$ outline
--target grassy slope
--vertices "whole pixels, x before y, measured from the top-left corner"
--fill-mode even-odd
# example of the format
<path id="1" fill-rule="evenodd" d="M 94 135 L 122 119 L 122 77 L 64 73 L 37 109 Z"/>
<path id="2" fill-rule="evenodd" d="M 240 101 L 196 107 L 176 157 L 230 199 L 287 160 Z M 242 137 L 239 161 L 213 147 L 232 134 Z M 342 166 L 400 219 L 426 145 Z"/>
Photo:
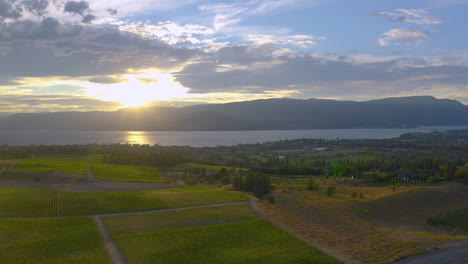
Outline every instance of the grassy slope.
<path id="1" fill-rule="evenodd" d="M 247 205 L 236 205 L 232 206 L 193 209 L 185 211 L 129 216 L 106 217 L 104 221 L 109 227 L 114 238 L 123 250 L 131 263 L 252 263 L 339 263 L 339 262 L 279 229 L 267 222 L 258 218 L 250 212 Z"/>
<path id="2" fill-rule="evenodd" d="M 85 263 L 94 264 L 110 263 L 107 257 L 100 237 L 91 218 L 83 217 L 76 217 L 72 218 L 51 218 L 29 219 L 0 219 L 0 255 L 2 264 L 25 263 L 45 264 L 56 263 Z"/>
<path id="3" fill-rule="evenodd" d="M 322 241 L 357 259 L 362 263 L 391 263 L 400 258 L 423 252 L 434 247 L 441 247 L 445 241 L 453 239 L 467 239 L 462 236 L 452 237 L 447 234 L 436 234 L 420 229 L 409 228 L 405 219 L 414 219 L 420 215 L 429 216 L 448 201 L 432 202 L 433 208 L 424 205 L 426 200 L 430 203 L 430 190 L 427 195 L 415 196 L 411 194 L 415 192 L 427 192 L 430 188 L 418 186 L 410 187 L 405 185 L 393 192 L 391 188 L 383 187 L 356 187 L 340 185 L 335 185 L 337 191 L 335 195 L 331 197 L 326 196 L 325 192 L 331 182 L 325 185 L 320 183 L 320 194 L 306 190 L 306 183 L 277 184 L 274 195 L 276 202 L 276 206 L 263 202 L 260 206 L 267 215 L 288 226 L 294 231 L 310 236 L 315 241 Z M 362 193 L 365 198 L 352 198 L 352 192 Z M 420 217 L 419 224 L 429 226 Z M 386 220 L 393 225 L 382 224 Z M 393 203 L 388 202 L 394 199 L 399 202 Z M 405 207 L 400 207 L 403 203 Z"/>
<path id="4" fill-rule="evenodd" d="M 51 157 L 42 157 L 23 159 L 17 163 L 15 169 L 19 171 L 31 171 L 52 172 L 54 171 L 66 173 L 80 174 L 87 175 L 89 172 L 89 164 L 92 164 L 93 172 L 93 177 L 110 180 L 123 181 L 156 182 L 168 182 L 158 174 L 157 168 L 120 165 L 106 164 L 102 162 L 102 156 L 94 156 L 89 159 L 83 156 L 63 156 L 59 157 L 53 156 Z"/>
<path id="5" fill-rule="evenodd" d="M 88 192 L 68 192 L 42 188 L 0 188 L 0 217 L 32 217 L 55 216 L 80 215 L 98 214 L 149 210 L 221 203 L 241 201 L 245 201 L 246 197 L 238 193 L 197 187 L 188 187 L 184 188 L 145 191 L 123 192 L 102 192 L 98 193 Z"/>

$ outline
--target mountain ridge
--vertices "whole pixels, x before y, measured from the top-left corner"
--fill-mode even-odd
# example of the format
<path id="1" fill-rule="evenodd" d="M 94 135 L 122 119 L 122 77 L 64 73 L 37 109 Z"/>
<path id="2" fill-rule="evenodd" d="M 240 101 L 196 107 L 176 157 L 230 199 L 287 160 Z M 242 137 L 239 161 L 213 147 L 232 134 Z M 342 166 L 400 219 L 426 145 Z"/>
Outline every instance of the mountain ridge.
<path id="1" fill-rule="evenodd" d="M 386 98 L 361 102 L 351 101 L 341 101 L 329 99 L 293 99 L 289 98 L 265 99 L 219 104 L 204 104 L 179 107 L 160 106 L 154 107 L 126 108 L 115 111 L 21 113 L 0 118 L 0 129 L 32 129 L 55 130 L 140 130 L 144 131 L 161 130 L 201 131 L 206 130 L 256 130 L 309 129 L 346 128 L 379 128 L 450 125 L 468 125 L 468 106 L 455 100 L 445 99 L 438 99 L 431 96 L 413 96 Z"/>

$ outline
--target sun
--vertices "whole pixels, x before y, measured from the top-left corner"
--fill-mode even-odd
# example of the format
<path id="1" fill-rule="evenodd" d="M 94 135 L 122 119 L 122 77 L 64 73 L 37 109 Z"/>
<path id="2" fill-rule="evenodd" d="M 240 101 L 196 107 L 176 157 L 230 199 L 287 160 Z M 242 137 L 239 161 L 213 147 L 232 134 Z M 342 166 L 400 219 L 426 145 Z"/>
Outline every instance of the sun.
<path id="1" fill-rule="evenodd" d="M 88 93 L 97 98 L 104 101 L 116 101 L 121 102 L 124 107 L 134 107 L 143 106 L 152 101 L 165 100 L 171 100 L 177 98 L 182 98 L 193 97 L 193 95 L 189 94 L 189 88 L 185 87 L 176 81 L 171 73 L 158 73 L 154 70 L 147 70 L 142 72 L 131 74 L 127 74 L 117 77 L 122 80 L 122 82 L 110 84 L 104 84 L 88 83 L 89 90 Z"/>

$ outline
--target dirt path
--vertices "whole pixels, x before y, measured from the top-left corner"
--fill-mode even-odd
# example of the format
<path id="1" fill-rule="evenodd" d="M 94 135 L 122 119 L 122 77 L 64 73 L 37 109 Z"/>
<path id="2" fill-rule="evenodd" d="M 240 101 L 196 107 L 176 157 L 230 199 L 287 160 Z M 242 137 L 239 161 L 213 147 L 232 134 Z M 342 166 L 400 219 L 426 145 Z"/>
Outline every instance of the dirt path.
<path id="1" fill-rule="evenodd" d="M 290 226 L 271 217 L 258 206 L 258 199 L 249 195 L 250 201 L 251 210 L 259 216 L 273 224 L 279 228 L 284 230 L 297 238 L 305 242 L 313 247 L 317 248 L 321 250 L 327 254 L 339 260 L 344 263 L 349 264 L 356 264 L 361 263 L 345 253 L 338 251 L 332 247 L 314 240 L 302 233 L 294 229 Z"/>
<path id="2" fill-rule="evenodd" d="M 96 225 L 104 240 L 105 246 L 105 248 L 110 259 L 113 264 L 127 264 L 127 262 L 124 257 L 121 253 L 118 247 L 115 242 L 111 239 L 106 228 L 104 224 L 98 216 L 93 216 L 93 220 L 95 221 Z"/>

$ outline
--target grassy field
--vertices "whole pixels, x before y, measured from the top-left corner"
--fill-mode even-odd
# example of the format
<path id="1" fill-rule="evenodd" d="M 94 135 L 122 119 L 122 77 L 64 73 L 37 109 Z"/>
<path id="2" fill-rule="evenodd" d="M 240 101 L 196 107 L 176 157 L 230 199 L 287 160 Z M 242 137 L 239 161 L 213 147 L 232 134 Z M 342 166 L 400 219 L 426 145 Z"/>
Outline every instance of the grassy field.
<path id="1" fill-rule="evenodd" d="M 41 157 L 29 158 L 20 160 L 16 163 L 15 170 L 20 171 L 30 171 L 53 172 L 55 171 L 59 172 L 88 175 L 88 158 L 81 156 L 71 156 L 65 157 L 61 157 Z"/>
<path id="2" fill-rule="evenodd" d="M 441 212 L 466 205 L 466 190 L 464 186 L 454 188 L 442 186 L 438 187 L 410 186 L 402 186 L 394 190 L 388 187 L 367 186 L 353 186 L 340 184 L 332 180 L 325 181 L 317 180 L 320 191 L 309 191 L 305 182 L 278 183 L 274 192 L 275 206 L 265 202 L 259 205 L 267 216 L 289 227 L 292 231 L 301 233 L 315 241 L 321 241 L 354 258 L 360 263 L 391 263 L 399 259 L 416 254 L 422 253 L 433 248 L 443 247 L 445 243 L 454 240 L 468 240 L 467 236 L 460 234 L 454 237 L 448 232 L 441 230 L 436 230 L 427 223 L 427 217 L 436 212 Z M 326 195 L 326 190 L 331 186 L 336 186 L 336 193 L 331 196 Z"/>
<path id="3" fill-rule="evenodd" d="M 90 171 L 90 164 L 91 166 L 91 170 L 94 177 L 108 180 L 123 181 L 152 182 L 166 182 L 168 181 L 160 176 L 156 168 L 121 165 L 106 164 L 102 162 L 102 156 L 93 156 L 89 158 L 84 156 L 64 156 L 58 157 L 53 156 L 49 157 L 38 157 L 19 160 L 16 165 L 15 170 L 22 171 L 60 172 L 67 173 L 88 175 Z"/>
<path id="4" fill-rule="evenodd" d="M 147 191 L 119 192 L 70 192 L 44 188 L 0 188 L 0 217 L 35 217 L 58 216 L 68 216 L 98 214 L 151 210 L 169 208 L 242 201 L 246 201 L 246 197 L 237 193 L 226 191 L 195 187 L 185 187 L 187 188 L 166 189 Z"/>
<path id="5" fill-rule="evenodd" d="M 85 263 L 94 264 L 110 263 L 104 250 L 103 243 L 95 226 L 91 218 L 85 217 L 74 217 L 72 218 L 50 218 L 28 219 L 0 219 L 0 263 L 5 264 L 30 263 L 40 264 L 61 263 Z"/>
<path id="6" fill-rule="evenodd" d="M 233 205 L 235 206 L 214 207 L 141 215 L 105 217 L 104 221 L 111 231 L 113 237 L 125 253 L 130 263 L 207 263 L 297 263 L 341 263 L 336 260 L 313 248 L 252 214 L 246 205 Z"/>

